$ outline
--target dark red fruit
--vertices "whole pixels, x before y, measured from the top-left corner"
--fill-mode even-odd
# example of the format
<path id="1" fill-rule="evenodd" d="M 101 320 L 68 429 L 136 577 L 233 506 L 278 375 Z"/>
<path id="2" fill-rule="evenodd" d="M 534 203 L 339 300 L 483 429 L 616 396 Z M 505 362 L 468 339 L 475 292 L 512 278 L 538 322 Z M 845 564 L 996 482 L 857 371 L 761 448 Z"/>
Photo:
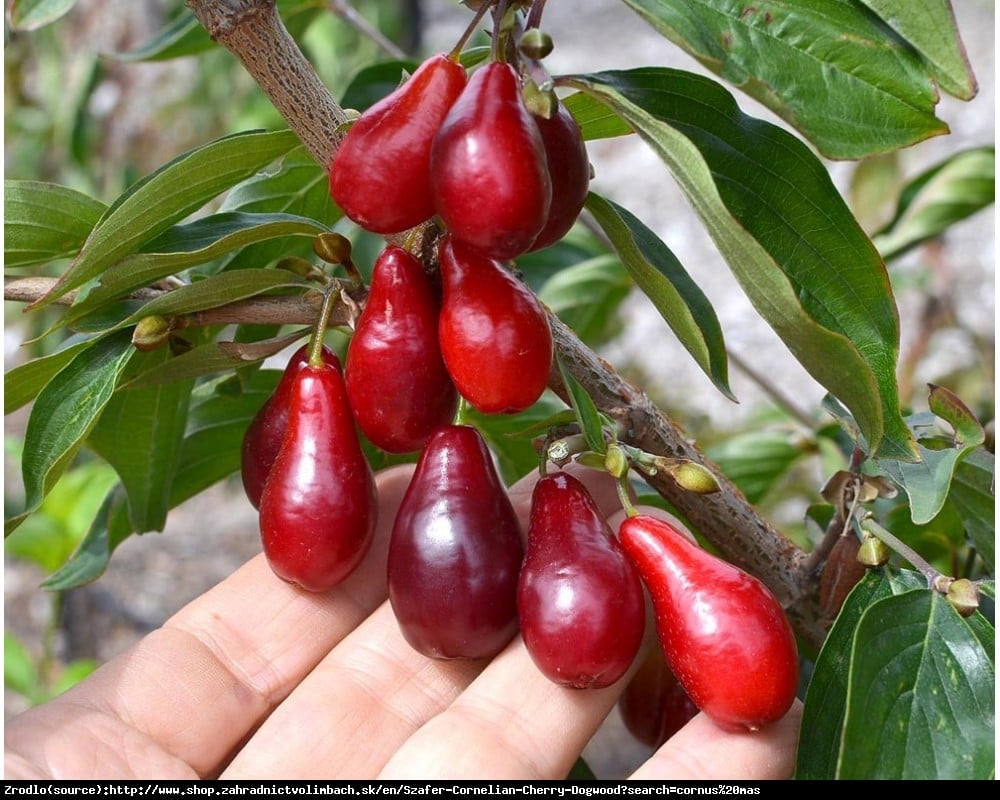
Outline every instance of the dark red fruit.
<path id="1" fill-rule="evenodd" d="M 260 503 L 260 527 L 264 552 L 275 574 L 310 591 L 326 591 L 337 585 L 357 567 L 372 542 L 377 510 L 374 478 L 359 443 L 339 366 L 317 365 L 306 364 L 296 372 L 291 388 L 286 435 L 265 484 Z"/>
<path id="2" fill-rule="evenodd" d="M 418 651 L 433 658 L 481 658 L 493 656 L 507 644 L 517 631 L 516 590 L 523 549 L 518 521 L 483 440 L 476 429 L 465 426 L 448 426 L 437 431 L 425 446 L 397 515 L 390 541 L 387 567 L 389 598 L 404 637 Z"/>
<path id="3" fill-rule="evenodd" d="M 446 366 L 458 390 L 472 406 L 484 413 L 515 413 L 526 409 L 538 400 L 548 383 L 553 357 L 553 342 L 545 311 L 533 293 L 498 262 L 484 256 L 447 235 L 438 251 L 444 290 L 443 303 L 439 323 L 440 347 Z"/>
<path id="4" fill-rule="evenodd" d="M 721 727 L 730 730 L 756 730 L 783 717 L 793 703 L 798 685 L 798 656 L 794 635 L 778 599 L 758 580 L 730 564 L 700 549 L 666 522 L 642 515 L 628 518 L 622 524 L 619 535 L 623 549 L 636 566 L 653 600 L 658 635 L 669 666 L 694 703 Z"/>
<path id="5" fill-rule="evenodd" d="M 241 477 L 246 494 L 254 508 L 258 508 L 266 479 L 281 446 L 287 425 L 290 394 L 295 375 L 308 361 L 308 346 L 303 346 L 292 355 L 273 393 L 260 409 L 248 427 L 243 439 L 241 454 Z M 331 365 L 340 364 L 333 351 L 324 346 L 323 359 Z"/>
<path id="6" fill-rule="evenodd" d="M 590 178 L 590 163 L 580 128 L 572 114 L 560 103 L 555 114 L 548 119 L 538 115 L 534 117 L 542 137 L 552 188 L 552 200 L 546 223 L 529 250 L 538 250 L 553 244 L 562 238 L 571 228 L 582 210 L 589 190 Z"/>
<path id="7" fill-rule="evenodd" d="M 625 556 L 583 483 L 564 472 L 541 477 L 533 490 L 527 548 L 518 583 L 518 610 L 523 640 L 537 667 L 553 682 L 575 688 L 603 688 L 622 677 L 637 654 L 642 639 L 645 621 L 644 598 L 638 573 Z"/>
<path id="8" fill-rule="evenodd" d="M 466 86 L 468 74 L 461 65 L 441 53 L 428 59 L 396 90 L 366 110 L 350 128 L 332 162 L 330 174 L 330 194 L 347 216 L 367 230 L 384 234 L 400 232 L 424 222 L 434 214 L 430 183 L 430 154 L 432 142 L 448 111 Z"/>
<path id="9" fill-rule="evenodd" d="M 658 748 L 678 731 L 698 713 L 698 709 L 678 682 L 666 662 L 661 647 L 652 647 L 618 700 L 618 709 L 625 727 L 638 741 L 654 749 Z"/>
<path id="10" fill-rule="evenodd" d="M 520 82 L 516 72 L 509 64 L 493 62 L 474 72 L 467 86 L 449 112 L 435 138 L 431 152 L 431 182 L 435 208 L 454 237 L 490 257 L 502 260 L 512 258 L 528 250 L 548 220 L 552 191 L 541 133 L 522 99 Z"/>
<path id="11" fill-rule="evenodd" d="M 438 341 L 439 300 L 429 277 L 418 260 L 401 247 L 389 246 L 383 250 L 374 267 L 368 298 L 350 343 L 346 359 L 345 376 L 348 396 L 357 424 L 374 445 L 392 454 L 419 451 L 436 428 L 451 422 L 457 409 L 458 395 L 443 362 Z"/>

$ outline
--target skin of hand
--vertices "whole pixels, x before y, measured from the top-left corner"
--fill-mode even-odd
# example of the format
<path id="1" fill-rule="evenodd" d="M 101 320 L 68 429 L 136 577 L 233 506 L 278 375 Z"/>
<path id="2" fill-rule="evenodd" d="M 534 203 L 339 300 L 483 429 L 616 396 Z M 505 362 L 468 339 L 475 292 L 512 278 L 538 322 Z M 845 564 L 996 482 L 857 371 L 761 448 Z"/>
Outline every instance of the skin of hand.
<path id="1" fill-rule="evenodd" d="M 320 595 L 302 591 L 274 577 L 262 554 L 174 615 L 165 624 L 59 697 L 7 721 L 5 728 L 5 777 L 9 779 L 445 779 L 559 779 L 565 776 L 592 735 L 614 706 L 629 676 L 604 689 L 579 691 L 555 686 L 536 669 L 519 636 L 491 661 L 435 661 L 416 653 L 402 638 L 387 599 L 385 569 L 389 534 L 413 468 L 401 465 L 378 473 L 379 517 L 374 545 L 357 571 L 332 591 Z M 633 779 L 785 779 L 792 775 L 801 707 L 797 701 L 785 718 L 758 733 L 726 733 L 700 713 L 638 768 Z M 623 516 L 613 480 L 599 471 L 569 467 L 586 484 L 615 531 Z M 512 501 L 525 529 L 536 474 L 510 487 Z M 643 508 L 643 512 L 670 518 L 660 510 Z"/>

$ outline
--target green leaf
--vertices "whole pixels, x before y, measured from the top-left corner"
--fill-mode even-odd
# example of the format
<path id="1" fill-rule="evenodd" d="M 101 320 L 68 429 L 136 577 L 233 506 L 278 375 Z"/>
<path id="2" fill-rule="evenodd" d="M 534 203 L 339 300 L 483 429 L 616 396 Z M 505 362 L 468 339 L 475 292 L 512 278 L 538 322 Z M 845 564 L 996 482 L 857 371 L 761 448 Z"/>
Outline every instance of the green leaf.
<path id="1" fill-rule="evenodd" d="M 847 706 L 848 681 L 851 667 L 851 650 L 856 628 L 866 609 L 879 600 L 910 589 L 926 588 L 926 581 L 919 573 L 904 572 L 895 577 L 886 570 L 871 571 L 856 585 L 847 598 L 817 657 L 805 697 L 796 761 L 796 778 L 802 780 L 828 780 L 835 777 L 840 756 L 841 738 Z"/>
<path id="2" fill-rule="evenodd" d="M 25 433 L 22 469 L 25 491 L 25 511 L 6 521 L 5 529 L 8 534 L 29 514 L 36 510 L 69 464 L 110 400 L 118 380 L 134 351 L 128 333 L 122 332 L 104 338 L 81 352 L 46 385 L 36 398 Z"/>
<path id="3" fill-rule="evenodd" d="M 830 158 L 857 159 L 873 154 L 898 149 L 949 131 L 933 113 L 938 97 L 920 56 L 872 14 L 858 4 L 841 0 L 817 0 L 792 4 L 770 0 L 750 4 L 729 0 L 624 0 L 654 27 L 718 75 L 769 107 L 801 132 Z"/>
<path id="4" fill-rule="evenodd" d="M 802 142 L 776 126 L 742 114 L 730 94 L 713 81 L 676 70 L 649 68 L 578 76 L 564 79 L 606 103 L 627 120 L 670 168 L 752 303 L 810 374 L 849 406 L 876 453 L 910 460 L 916 456 L 914 444 L 900 413 L 895 371 L 899 336 L 898 316 L 884 263 L 836 190 L 825 167 Z"/>
<path id="5" fill-rule="evenodd" d="M 751 504 L 759 504 L 799 458 L 812 448 L 809 442 L 797 439 L 787 432 L 763 430 L 750 432 L 730 437 L 715 445 L 706 447 L 705 453 L 737 486 Z"/>
<path id="6" fill-rule="evenodd" d="M 106 209 L 105 204 L 71 188 L 43 182 L 8 180 L 4 182 L 4 266 L 8 268 L 23 267 L 76 255 Z"/>
<path id="7" fill-rule="evenodd" d="M 59 19 L 71 10 L 76 5 L 76 0 L 12 0 L 8 5 L 8 17 L 12 31 L 31 31 L 45 26 Z"/>
<path id="8" fill-rule="evenodd" d="M 406 76 L 412 74 L 420 64 L 412 59 L 383 61 L 363 67 L 351 78 L 341 98 L 342 107 L 362 112 L 398 88 Z"/>
<path id="9" fill-rule="evenodd" d="M 994 700 L 995 696 L 994 661 L 995 640 L 992 627 L 983 626 L 981 614 L 964 620 L 941 595 L 927 590 L 917 590 L 881 600 L 866 610 L 857 627 L 852 648 L 847 710 L 838 776 L 843 779 L 989 779 L 993 773 L 995 758 Z"/>
<path id="10" fill-rule="evenodd" d="M 109 53 L 110 57 L 123 62 L 162 61 L 197 54 L 212 48 L 216 45 L 190 9 L 184 8 L 176 17 L 148 41 L 131 50 L 123 52 Z"/>
<path id="11" fill-rule="evenodd" d="M 957 27 L 950 0 L 861 0 L 864 4 L 877 13 L 888 25 L 917 50 L 926 63 L 929 73 L 947 93 L 967 101 L 976 95 L 977 89 L 976 81 L 966 55 Z"/>
<path id="12" fill-rule="evenodd" d="M 995 193 L 995 148 L 983 147 L 959 152 L 915 178 L 903 191 L 894 218 L 872 239 L 885 259 L 893 259 L 919 244 L 942 234 L 951 226 L 993 204 Z"/>
<path id="13" fill-rule="evenodd" d="M 616 334 L 621 327 L 616 312 L 621 303 L 628 295 L 633 285 L 631 278 L 617 257 L 606 255 L 586 260 L 557 272 L 544 283 L 539 292 L 540 299 L 587 344 L 593 347 L 606 341 Z"/>
<path id="14" fill-rule="evenodd" d="M 64 320 L 69 324 L 86 315 L 99 306 L 166 277 L 256 243 L 279 239 L 283 241 L 288 237 L 311 237 L 329 230 L 326 226 L 307 218 L 285 214 L 268 214 L 229 212 L 209 216 L 187 224 L 175 226 L 144 246 L 141 252 L 129 256 L 102 274 L 100 284 L 74 305 Z"/>
<path id="15" fill-rule="evenodd" d="M 271 133 L 258 131 L 231 135 L 183 154 L 134 185 L 115 201 L 95 227 L 77 257 L 52 290 L 32 306 L 39 307 L 48 304 L 101 273 L 223 192 L 276 160 L 298 145 L 298 139 L 289 131 Z"/>
<path id="16" fill-rule="evenodd" d="M 50 380 L 83 350 L 95 343 L 93 339 L 85 339 L 81 341 L 65 342 L 63 348 L 51 354 L 34 359 L 11 369 L 4 376 L 4 415 L 10 414 L 33 400 Z"/>
<path id="17" fill-rule="evenodd" d="M 674 254 L 655 234 L 630 212 L 609 200 L 590 192 L 585 205 L 608 236 L 618 255 L 636 283 L 649 298 L 680 341 L 717 388 L 728 398 L 735 399 L 728 383 L 727 359 L 721 326 L 708 299 L 684 269 Z"/>
<path id="18" fill-rule="evenodd" d="M 113 545 L 109 533 L 110 521 L 117 513 L 120 519 L 126 519 L 126 505 L 124 491 L 114 491 L 107 497 L 90 528 L 77 549 L 64 565 L 41 584 L 43 588 L 53 591 L 63 591 L 83 585 L 97 579 L 104 573 L 116 543 Z"/>
<path id="19" fill-rule="evenodd" d="M 966 532 L 983 561 L 989 574 L 995 573 L 995 521 L 996 517 L 994 485 L 995 481 L 995 456 L 982 448 L 976 448 L 960 461 L 954 472 L 949 499 L 960 515 Z"/>
<path id="20" fill-rule="evenodd" d="M 104 458 L 117 471 L 127 495 L 131 528 L 137 532 L 162 530 L 166 522 L 171 488 L 184 435 L 189 400 L 193 381 L 180 381 L 146 388 L 124 388 L 116 391 L 87 440 L 88 446 Z M 162 363 L 169 358 L 169 350 L 138 354 L 129 371 L 146 368 L 153 364 Z"/>
<path id="21" fill-rule="evenodd" d="M 952 441 L 943 442 L 934 432 L 934 417 L 931 413 L 911 415 L 907 421 L 918 436 L 917 443 L 921 459 L 915 462 L 902 462 L 889 459 L 876 459 L 876 463 L 905 491 L 909 499 L 911 518 L 916 525 L 924 524 L 939 513 L 948 495 L 954 472 L 959 462 L 983 441 L 984 433 L 980 425 L 957 398 L 936 386 L 931 395 L 937 398 L 931 401 L 941 414 L 948 414 L 958 436 Z M 928 435 L 920 436 L 923 430 L 930 430 Z M 968 442 L 959 437 L 963 435 L 968 437 Z M 960 413 L 959 406 L 966 411 Z"/>
<path id="22" fill-rule="evenodd" d="M 559 365 L 560 373 L 578 423 L 590 449 L 595 453 L 602 454 L 606 452 L 607 447 L 604 437 L 604 429 L 603 420 L 597 406 L 581 384 L 560 360 Z"/>
<path id="23" fill-rule="evenodd" d="M 4 688 L 13 691 L 23 696 L 33 703 L 41 702 L 43 691 L 40 685 L 40 679 L 38 667 L 24 644 L 12 633 L 4 631 Z"/>
<path id="24" fill-rule="evenodd" d="M 49 492 L 35 513 L 29 516 L 5 541 L 5 552 L 10 555 L 33 561 L 47 573 L 55 572 L 78 547 L 108 494 L 118 482 L 117 475 L 109 465 L 96 460 L 91 460 L 74 467 L 62 475 Z"/>
<path id="25" fill-rule="evenodd" d="M 584 92 L 576 92 L 562 99 L 563 104 L 575 118 L 581 129 L 582 135 L 585 141 L 622 136 L 633 132 L 632 127 L 610 108 Z"/>

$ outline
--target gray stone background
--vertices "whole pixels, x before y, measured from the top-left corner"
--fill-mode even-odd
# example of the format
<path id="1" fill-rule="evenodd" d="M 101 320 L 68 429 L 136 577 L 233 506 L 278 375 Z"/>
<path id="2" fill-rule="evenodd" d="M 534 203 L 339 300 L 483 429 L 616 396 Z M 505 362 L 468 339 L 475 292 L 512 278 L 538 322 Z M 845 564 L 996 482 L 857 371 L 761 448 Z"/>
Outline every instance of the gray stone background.
<path id="1" fill-rule="evenodd" d="M 56 650 L 60 657 L 109 659 L 259 552 L 256 517 L 236 481 L 218 485 L 173 511 L 165 532 L 129 539 L 117 550 L 107 574 L 96 584 L 68 593 Z M 633 137 L 589 144 L 596 172 L 594 188 L 638 213 L 667 243 L 713 302 L 732 353 L 765 365 L 768 377 L 801 408 L 814 410 L 824 392 L 806 374 L 750 306 L 663 164 L 640 142 Z M 626 302 L 627 330 L 602 353 L 614 364 L 626 363 L 646 380 L 643 388 L 666 402 L 695 438 L 709 423 L 714 431 L 738 427 L 770 401 L 756 382 L 736 368 L 730 378 L 740 404 L 725 400 L 700 372 L 644 297 L 637 294 Z M 616 0 L 549 0 L 545 27 L 555 36 L 556 48 L 546 62 L 553 74 L 654 64 L 708 73 Z M 951 126 L 952 134 L 925 142 L 901 153 L 904 170 L 910 176 L 959 149 L 995 142 L 994 70 L 995 8 L 988 0 L 954 0 L 956 15 L 981 91 L 971 104 L 943 97 L 937 114 Z M 946 280 L 964 327 L 992 345 L 994 326 L 994 221 L 992 209 L 950 230 L 943 243 Z M 94 96 L 106 106 L 103 113 L 134 113 L 137 129 L 116 129 L 123 139 L 151 134 L 141 130 L 144 105 L 154 95 L 162 102 L 182 97 L 190 65 L 183 61 L 161 65 L 134 65 Z M 50 616 L 50 597 L 38 589 L 39 571 L 6 557 L 4 575 L 5 627 L 37 650 Z M 143 4 L 126 0 L 83 0 L 74 13 L 80 44 L 98 50 L 129 35 L 133 44 L 145 38 Z M 632 741 L 613 712 L 585 754 L 600 777 L 624 776 L 649 753 Z M 917 380 L 929 380 L 984 356 L 960 329 L 941 331 L 917 369 Z M 427 50 L 449 48 L 469 18 L 452 0 L 426 0 Z M 899 293 L 904 353 L 915 331 L 909 323 L 920 311 L 921 293 Z M 18 331 L 7 315 L 5 330 L 5 369 L 17 362 Z M 736 96 L 743 111 L 783 125 L 772 113 L 742 94 Z M 830 164 L 837 185 L 846 193 L 853 164 Z M 5 691 L 5 719 L 25 707 L 21 697 Z M 25 418 L 23 412 L 5 419 L 6 432 L 22 432 Z M 20 476 L 6 470 L 6 493 L 19 491 Z M 919 269 L 919 254 L 897 269 Z M 120 142 L 109 141 L 104 148 L 111 154 Z"/>

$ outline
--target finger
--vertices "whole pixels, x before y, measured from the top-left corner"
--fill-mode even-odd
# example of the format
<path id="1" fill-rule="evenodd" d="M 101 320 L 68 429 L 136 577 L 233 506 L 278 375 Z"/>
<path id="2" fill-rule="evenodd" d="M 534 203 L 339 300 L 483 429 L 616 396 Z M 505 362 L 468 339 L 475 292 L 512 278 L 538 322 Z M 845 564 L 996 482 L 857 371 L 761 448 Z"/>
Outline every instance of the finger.
<path id="1" fill-rule="evenodd" d="M 563 779 L 590 738 L 613 707 L 626 679 L 604 689 L 574 690 L 555 685 L 540 673 L 518 636 L 449 707 L 415 732 L 388 762 L 379 777 L 383 779 L 472 779 L 487 776 L 498 779 Z"/>
<path id="2" fill-rule="evenodd" d="M 351 634 L 344 639 L 303 681 L 259 729 L 224 773 L 224 779 L 259 779 L 281 774 L 330 779 L 369 778 L 377 774 L 393 753 L 429 719 L 448 707 L 485 666 L 486 661 L 438 660 L 425 657 L 412 648 L 404 638 L 387 601 Z"/>
<path id="3" fill-rule="evenodd" d="M 382 602 L 386 594 L 384 568 L 389 531 L 409 479 L 410 467 L 381 472 L 377 477 L 380 502 L 380 514 L 373 546 L 356 572 L 331 592 L 318 594 L 302 591 L 275 578 L 262 555 L 256 558 L 166 622 L 164 626 L 109 663 L 70 692 L 23 720 L 16 746 L 33 763 L 47 758 L 44 751 L 53 740 L 27 735 L 37 721 L 64 734 L 93 725 L 95 714 L 101 717 L 105 738 L 141 738 L 144 751 L 158 747 L 201 775 L 213 775 L 241 741 L 341 639 Z"/>
<path id="4" fill-rule="evenodd" d="M 660 748 L 630 778 L 643 780 L 697 780 L 714 779 L 737 780 L 778 780 L 791 778 L 794 771 L 796 746 L 803 705 L 797 699 L 789 712 L 780 720 L 756 732 L 736 733 L 723 731 L 704 714 L 699 714 Z"/>

